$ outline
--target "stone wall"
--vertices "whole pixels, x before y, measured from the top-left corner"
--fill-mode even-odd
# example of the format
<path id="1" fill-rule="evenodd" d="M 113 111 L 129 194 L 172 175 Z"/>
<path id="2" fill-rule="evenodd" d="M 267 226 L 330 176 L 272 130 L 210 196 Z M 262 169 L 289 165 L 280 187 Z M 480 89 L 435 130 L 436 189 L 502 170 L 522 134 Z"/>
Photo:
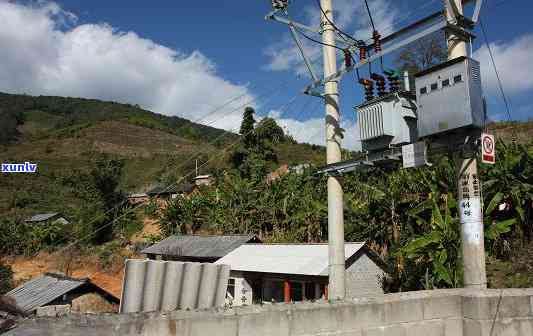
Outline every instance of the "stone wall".
<path id="1" fill-rule="evenodd" d="M 22 326 L 12 331 L 8 335 L 26 336 L 41 335 L 78 336 L 127 335 L 162 336 L 231 335 L 316 336 L 320 335 L 359 336 L 489 336 L 494 321 L 494 336 L 533 335 L 533 289 L 524 289 L 472 291 L 457 289 L 413 292 L 361 298 L 333 304 L 324 302 L 235 307 L 231 309 L 199 311 L 176 311 L 168 313 L 73 315 L 60 319 L 39 319 L 27 322 Z"/>

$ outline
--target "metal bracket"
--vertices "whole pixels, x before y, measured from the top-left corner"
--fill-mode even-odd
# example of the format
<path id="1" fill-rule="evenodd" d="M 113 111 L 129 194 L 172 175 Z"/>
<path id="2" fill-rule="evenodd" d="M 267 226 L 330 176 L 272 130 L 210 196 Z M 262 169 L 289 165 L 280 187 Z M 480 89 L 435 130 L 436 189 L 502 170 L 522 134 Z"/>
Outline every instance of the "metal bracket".
<path id="1" fill-rule="evenodd" d="M 450 14 L 452 19 L 452 22 L 458 25 L 460 25 L 466 28 L 472 29 L 479 19 L 480 14 L 483 4 L 483 0 L 474 0 L 464 1 L 462 2 L 467 3 L 475 1 L 475 6 L 473 15 L 471 19 L 467 18 L 461 13 L 459 11 L 454 1 L 450 0 L 444 0 L 445 7 Z"/>
<path id="2" fill-rule="evenodd" d="M 319 80 L 318 79 L 313 69 L 312 65 L 310 61 L 306 55 L 302 45 L 299 39 L 295 29 L 293 25 L 289 23 L 289 28 L 291 32 L 291 34 L 298 48 L 308 70 L 312 79 L 315 81 Z"/>
<path id="3" fill-rule="evenodd" d="M 322 80 L 316 81 L 309 85 L 304 89 L 304 92 L 308 92 L 320 86 L 324 85 L 324 83 L 337 79 L 346 73 L 366 65 L 369 63 L 379 59 L 379 58 L 411 43 L 425 36 L 440 30 L 448 26 L 448 24 L 445 19 L 441 19 L 440 21 L 434 24 L 430 27 L 391 46 L 384 49 L 379 53 L 373 55 L 365 60 L 362 61 L 347 68 L 342 69 L 338 71 L 334 74 L 325 78 Z"/>
<path id="4" fill-rule="evenodd" d="M 479 18 L 483 3 L 483 0 L 476 0 L 476 3 L 473 16 L 472 18 L 472 22 L 475 24 L 478 22 Z"/>
<path id="5" fill-rule="evenodd" d="M 349 160 L 347 161 L 339 162 L 331 164 L 318 168 L 314 175 L 320 175 L 325 174 L 329 176 L 340 176 L 346 173 L 354 171 L 361 168 L 372 167 L 375 165 L 372 162 L 364 160 Z"/>

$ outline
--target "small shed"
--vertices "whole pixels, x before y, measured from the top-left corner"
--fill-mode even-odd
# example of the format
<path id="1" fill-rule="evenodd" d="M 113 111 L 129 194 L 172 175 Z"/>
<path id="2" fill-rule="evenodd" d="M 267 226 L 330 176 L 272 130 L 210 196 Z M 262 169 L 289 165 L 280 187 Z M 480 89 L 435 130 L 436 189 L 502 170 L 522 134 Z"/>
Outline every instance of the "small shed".
<path id="1" fill-rule="evenodd" d="M 213 179 L 211 175 L 199 175 L 194 178 L 195 184 L 197 186 L 208 186 L 212 184 L 213 183 Z"/>
<path id="2" fill-rule="evenodd" d="M 117 297 L 91 282 L 88 278 L 76 279 L 60 274 L 50 273 L 46 273 L 41 276 L 33 279 L 10 291 L 6 295 L 14 299 L 17 305 L 26 313 L 35 313 L 44 307 L 51 308 L 42 311 L 56 311 L 56 307 L 60 307 L 62 311 L 70 311 L 70 309 L 81 312 L 110 312 L 115 311 L 120 300 Z M 88 306 L 84 303 L 90 301 L 95 306 Z"/>
<path id="3" fill-rule="evenodd" d="M 228 286 L 228 299 L 235 305 L 255 303 L 282 302 L 313 300 L 327 298 L 328 272 L 328 244 L 247 244 L 239 247 L 220 259 L 216 263 L 229 265 L 231 269 L 230 278 Z M 385 264 L 373 253 L 367 248 L 365 242 L 345 243 L 346 269 L 346 288 L 348 297 L 383 294 L 382 279 L 385 274 Z"/>
<path id="4" fill-rule="evenodd" d="M 180 236 L 171 236 L 141 251 L 141 253 L 146 254 L 149 259 L 156 259 L 180 261 L 201 262 L 214 262 L 244 244 L 251 243 L 260 243 L 261 241 L 254 235 L 182 235 Z"/>
<path id="5" fill-rule="evenodd" d="M 33 224 L 44 224 L 57 222 L 61 224 L 68 224 L 69 222 L 62 214 L 58 212 L 53 212 L 55 213 L 47 213 L 37 214 L 25 220 L 26 223 Z"/>
<path id="6" fill-rule="evenodd" d="M 179 185 L 174 184 L 167 186 L 157 186 L 148 191 L 147 195 L 151 197 L 156 197 L 162 199 L 175 199 L 179 195 L 186 195 L 192 192 L 194 188 L 193 184 L 187 183 L 183 183 Z"/>
<path id="7" fill-rule="evenodd" d="M 149 201 L 149 197 L 147 193 L 132 193 L 127 196 L 128 202 L 133 205 L 146 203 L 147 202 Z"/>

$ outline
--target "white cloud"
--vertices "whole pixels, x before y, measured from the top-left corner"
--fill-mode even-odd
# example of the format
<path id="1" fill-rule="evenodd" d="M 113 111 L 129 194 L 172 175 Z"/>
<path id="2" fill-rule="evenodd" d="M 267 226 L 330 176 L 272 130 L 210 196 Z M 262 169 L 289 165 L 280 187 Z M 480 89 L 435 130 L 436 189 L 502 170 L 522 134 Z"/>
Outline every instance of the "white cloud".
<path id="1" fill-rule="evenodd" d="M 526 34 L 508 42 L 497 41 L 490 44 L 494 57 L 497 68 L 507 94 L 519 94 L 527 91 L 533 89 L 533 78 L 530 73 L 533 73 L 533 63 L 531 59 L 533 52 L 533 34 Z M 483 46 L 474 53 L 474 57 L 480 61 L 482 73 L 482 79 L 486 92 L 492 94 L 498 94 L 498 85 L 496 76 L 491 62 L 489 53 L 487 47 Z"/>
<path id="2" fill-rule="evenodd" d="M 303 142 L 325 146 L 325 118 L 314 118 L 302 121 L 293 119 L 283 118 L 278 111 L 275 110 L 270 112 L 268 116 L 275 119 L 280 126 L 290 135 L 302 142 Z M 344 130 L 343 134 L 342 147 L 351 149 L 352 150 L 360 150 L 361 146 L 358 127 L 356 123 L 345 121 L 347 122 L 341 122 L 341 126 Z"/>
<path id="3" fill-rule="evenodd" d="M 0 90 L 15 93 L 44 94 L 86 97 L 138 104 L 153 111 L 168 115 L 176 115 L 195 120 L 233 97 L 243 96 L 201 122 L 222 128 L 233 129 L 239 125 L 241 116 L 238 112 L 228 116 L 228 112 L 245 102 L 253 99 L 253 95 L 246 86 L 233 84 L 218 75 L 214 64 L 197 50 L 187 55 L 140 37 L 135 32 L 122 32 L 106 24 L 90 24 L 76 25 L 76 16 L 61 9 L 57 4 L 40 2 L 28 6 L 0 0 Z"/>
<path id="4" fill-rule="evenodd" d="M 348 33 L 352 33 L 358 39 L 367 40 L 371 38 L 372 31 L 366 10 L 362 2 L 357 2 L 350 0 L 337 0 L 335 3 L 334 19 L 337 27 Z M 264 69 L 275 71 L 293 70 L 298 75 L 307 75 L 307 70 L 304 65 L 298 49 L 290 35 L 287 33 L 281 37 L 281 41 L 267 47 L 264 51 L 270 60 Z M 369 5 L 378 31 L 390 30 L 394 26 L 394 22 L 400 12 L 393 6 L 391 1 L 383 0 L 370 1 Z M 321 71 L 321 46 L 300 36 L 303 45 L 306 53 L 311 60 L 316 63 L 315 69 L 319 74 Z M 303 9 L 304 13 L 304 17 L 303 22 L 314 27 L 319 27 L 320 11 L 316 5 L 314 6 L 307 6 Z M 320 40 L 320 35 L 312 34 L 314 38 Z"/>
<path id="5" fill-rule="evenodd" d="M 40 1 L 29 5 L 0 0 L 0 87 L 0 91 L 19 93 L 84 97 L 136 104 L 158 113 L 180 116 L 195 121 L 234 97 L 243 96 L 200 121 L 211 126 L 237 131 L 242 118 L 240 106 L 253 100 L 255 96 L 245 85 L 237 85 L 226 80 L 217 74 L 215 63 L 198 51 L 187 54 L 171 49 L 139 36 L 134 32 L 123 32 L 107 24 L 77 24 L 77 16 L 65 11 L 57 3 Z M 323 144 L 324 128 L 322 119 L 311 119 L 303 122 L 278 115 L 278 119 L 297 140 Z M 352 139 L 354 125 L 348 125 L 346 139 Z M 355 140 L 345 140 L 346 145 L 355 144 Z"/>

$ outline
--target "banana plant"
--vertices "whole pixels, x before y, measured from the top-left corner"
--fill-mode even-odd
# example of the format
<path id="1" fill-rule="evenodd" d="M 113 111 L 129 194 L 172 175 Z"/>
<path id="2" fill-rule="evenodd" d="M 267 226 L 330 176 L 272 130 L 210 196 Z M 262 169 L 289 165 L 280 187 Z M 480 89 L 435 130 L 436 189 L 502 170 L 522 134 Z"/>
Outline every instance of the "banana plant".
<path id="1" fill-rule="evenodd" d="M 431 216 L 427 225 L 430 229 L 428 232 L 413 239 L 397 252 L 402 255 L 411 262 L 416 267 L 425 269 L 427 275 L 422 279 L 420 279 L 422 286 L 432 288 L 457 287 L 461 285 L 460 248 L 460 228 L 457 213 L 457 203 L 451 193 L 440 196 L 437 194 L 430 194 L 429 200 L 420 204 L 420 206 L 410 211 L 410 214 L 418 223 L 426 221 L 426 217 L 422 214 L 430 210 Z"/>

